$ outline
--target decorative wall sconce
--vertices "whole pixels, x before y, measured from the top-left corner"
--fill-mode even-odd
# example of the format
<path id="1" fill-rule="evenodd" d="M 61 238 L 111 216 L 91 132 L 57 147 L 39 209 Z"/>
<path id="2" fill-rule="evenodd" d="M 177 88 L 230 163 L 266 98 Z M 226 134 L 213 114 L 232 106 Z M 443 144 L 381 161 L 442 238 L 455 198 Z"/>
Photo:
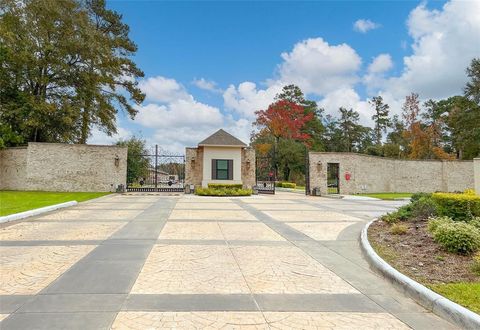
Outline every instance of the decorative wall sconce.
<path id="1" fill-rule="evenodd" d="M 120 159 L 118 155 L 115 155 L 114 162 L 115 166 L 118 167 L 119 165 Z"/>
<path id="2" fill-rule="evenodd" d="M 319 172 L 322 170 L 322 163 L 323 162 L 319 161 L 317 163 L 317 168 Z"/>

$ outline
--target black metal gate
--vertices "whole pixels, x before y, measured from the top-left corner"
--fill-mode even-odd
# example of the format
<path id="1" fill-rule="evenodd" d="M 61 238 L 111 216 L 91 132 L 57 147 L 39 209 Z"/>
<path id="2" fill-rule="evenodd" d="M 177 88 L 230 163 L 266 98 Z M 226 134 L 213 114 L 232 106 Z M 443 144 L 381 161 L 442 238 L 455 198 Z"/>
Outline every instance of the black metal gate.
<path id="1" fill-rule="evenodd" d="M 340 192 L 339 179 L 339 163 L 327 163 L 327 193 L 330 194 L 339 194 Z"/>
<path id="2" fill-rule="evenodd" d="M 146 154 L 139 155 L 140 161 L 131 166 L 141 167 L 136 169 L 136 175 L 129 178 L 130 182 L 127 182 L 127 191 L 132 192 L 183 192 L 185 184 L 185 156 L 183 155 L 170 153 L 158 148 L 158 145 L 155 145 L 154 149 Z"/>
<path id="3" fill-rule="evenodd" d="M 256 184 L 254 188 L 258 191 L 259 194 L 275 194 L 275 172 L 274 165 L 273 161 L 271 157 L 260 157 L 256 156 Z"/>

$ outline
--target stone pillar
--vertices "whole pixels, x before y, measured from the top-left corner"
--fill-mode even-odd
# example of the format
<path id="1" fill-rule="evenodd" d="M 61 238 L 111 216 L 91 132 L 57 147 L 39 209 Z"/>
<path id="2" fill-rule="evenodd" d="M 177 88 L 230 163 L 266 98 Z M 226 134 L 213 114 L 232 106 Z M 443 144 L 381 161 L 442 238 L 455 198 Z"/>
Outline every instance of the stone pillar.
<path id="1" fill-rule="evenodd" d="M 242 153 L 241 157 L 242 161 L 241 168 L 242 183 L 244 188 L 251 189 L 255 185 L 256 181 L 256 166 L 255 161 L 256 163 L 255 150 L 251 147 L 242 149 Z"/>
<path id="2" fill-rule="evenodd" d="M 320 189 L 320 194 L 323 195 L 327 194 L 326 163 L 322 158 L 320 153 L 309 152 L 309 173 L 310 191 L 313 193 L 314 188 Z"/>
<path id="3" fill-rule="evenodd" d="M 473 162 L 474 170 L 474 188 L 476 192 L 477 195 L 480 195 L 480 158 L 475 158 Z"/>
<path id="4" fill-rule="evenodd" d="M 189 185 L 193 184 L 195 186 L 201 186 L 202 181 L 203 177 L 203 148 L 186 148 L 185 169 L 185 185 Z"/>

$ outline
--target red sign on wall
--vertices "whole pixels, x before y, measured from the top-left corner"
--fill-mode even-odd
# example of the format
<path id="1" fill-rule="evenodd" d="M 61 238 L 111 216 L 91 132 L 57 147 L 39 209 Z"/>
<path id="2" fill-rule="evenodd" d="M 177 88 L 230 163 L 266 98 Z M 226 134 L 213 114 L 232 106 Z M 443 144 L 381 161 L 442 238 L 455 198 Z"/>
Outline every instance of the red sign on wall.
<path id="1" fill-rule="evenodd" d="M 348 182 L 351 178 L 351 174 L 348 172 L 346 172 L 345 174 L 345 178 Z"/>

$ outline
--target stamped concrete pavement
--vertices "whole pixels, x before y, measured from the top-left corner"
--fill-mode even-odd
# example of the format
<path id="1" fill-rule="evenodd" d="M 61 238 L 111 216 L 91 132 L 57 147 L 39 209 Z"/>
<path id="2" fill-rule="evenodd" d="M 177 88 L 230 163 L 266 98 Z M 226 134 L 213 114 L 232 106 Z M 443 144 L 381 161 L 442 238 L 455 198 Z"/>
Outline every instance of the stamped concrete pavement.
<path id="1" fill-rule="evenodd" d="M 7 329 L 206 329 L 409 329 L 451 329 L 455 327 L 424 309 L 370 270 L 360 251 L 358 240 L 361 229 L 368 220 L 398 207 L 402 202 L 344 200 L 320 198 L 281 192 L 274 196 L 257 196 L 245 198 L 213 198 L 190 196 L 165 196 L 150 194 L 111 195 L 23 221 L 5 224 L 0 227 L 0 329 Z"/>

